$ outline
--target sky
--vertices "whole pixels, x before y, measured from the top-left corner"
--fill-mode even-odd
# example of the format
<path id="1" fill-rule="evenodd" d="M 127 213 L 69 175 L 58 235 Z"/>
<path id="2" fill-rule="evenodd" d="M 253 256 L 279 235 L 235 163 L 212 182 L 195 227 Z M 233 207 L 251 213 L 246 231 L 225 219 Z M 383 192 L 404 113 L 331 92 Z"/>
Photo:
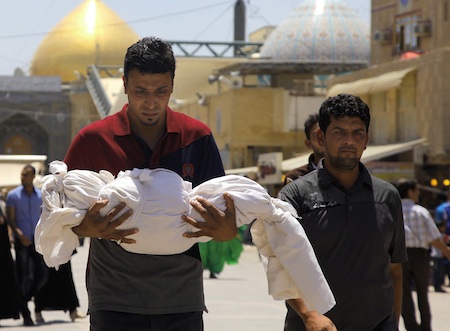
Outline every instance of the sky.
<path id="1" fill-rule="evenodd" d="M 232 41 L 234 36 L 233 21 L 235 0 L 102 0 L 107 6 L 113 10 L 141 37 L 153 35 L 170 41 Z M 0 0 L 0 75 L 12 75 L 16 67 L 20 68 L 28 75 L 32 58 L 40 43 L 48 32 L 52 30 L 56 24 L 77 7 L 85 0 Z M 289 16 L 292 10 L 299 6 L 304 0 L 245 0 L 247 21 L 246 26 L 246 34 L 268 25 L 277 25 Z M 370 24 L 370 0 L 342 0 L 354 10 L 354 12 Z"/>

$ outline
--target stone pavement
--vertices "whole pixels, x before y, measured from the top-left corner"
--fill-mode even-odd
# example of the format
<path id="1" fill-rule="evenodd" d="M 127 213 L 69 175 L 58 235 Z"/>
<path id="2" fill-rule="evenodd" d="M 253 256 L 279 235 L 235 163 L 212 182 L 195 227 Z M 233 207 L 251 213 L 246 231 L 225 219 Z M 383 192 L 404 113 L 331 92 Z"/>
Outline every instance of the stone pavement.
<path id="1" fill-rule="evenodd" d="M 282 331 L 285 310 L 284 302 L 274 301 L 267 293 L 267 286 L 264 271 L 259 259 L 256 249 L 252 246 L 246 246 L 238 265 L 225 266 L 224 270 L 217 279 L 210 279 L 208 271 L 204 273 L 205 294 L 207 307 L 210 313 L 204 313 L 205 331 Z M 22 320 L 0 320 L 1 330 L 24 331 L 34 330 L 53 331 L 89 331 L 89 325 L 88 318 L 76 320 L 74 323 L 70 322 L 68 314 L 61 311 L 44 311 L 43 316 L 46 321 L 45 324 L 32 327 L 22 327 Z M 450 288 L 448 294 L 442 293 L 437 293 L 430 287 L 430 296 L 433 318 L 433 331 L 450 331 Z M 88 247 L 88 240 L 84 246 L 78 248 L 78 253 L 73 256 L 72 263 L 73 272 L 81 307 L 80 311 L 86 312 L 87 304 L 87 296 L 85 288 L 84 277 Z M 400 331 L 405 331 L 401 321 Z M 34 308 L 30 302 L 30 308 Z"/>

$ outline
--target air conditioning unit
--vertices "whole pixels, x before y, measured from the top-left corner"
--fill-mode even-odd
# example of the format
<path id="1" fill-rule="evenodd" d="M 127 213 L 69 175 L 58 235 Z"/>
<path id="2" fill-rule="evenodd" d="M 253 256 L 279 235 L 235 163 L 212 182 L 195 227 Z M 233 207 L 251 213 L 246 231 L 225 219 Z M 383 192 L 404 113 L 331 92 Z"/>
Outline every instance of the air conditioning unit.
<path id="1" fill-rule="evenodd" d="M 213 75 L 209 75 L 208 80 L 209 83 L 212 84 L 217 81 L 224 83 L 229 86 L 233 88 L 239 88 L 243 87 L 243 80 L 242 76 L 237 76 L 230 78 L 226 77 L 222 75 L 217 76 Z"/>
<path id="2" fill-rule="evenodd" d="M 383 44 L 390 44 L 392 41 L 392 29 L 388 28 L 385 29 L 379 30 L 375 32 L 373 37 L 375 42 L 376 41 L 379 42 Z"/>
<path id="3" fill-rule="evenodd" d="M 431 21 L 429 20 L 419 20 L 414 28 L 414 33 L 418 36 L 425 37 L 429 37 L 431 34 Z"/>
<path id="4" fill-rule="evenodd" d="M 233 77 L 231 80 L 233 89 L 234 88 L 242 88 L 243 86 L 243 78 L 240 76 L 236 77 Z"/>

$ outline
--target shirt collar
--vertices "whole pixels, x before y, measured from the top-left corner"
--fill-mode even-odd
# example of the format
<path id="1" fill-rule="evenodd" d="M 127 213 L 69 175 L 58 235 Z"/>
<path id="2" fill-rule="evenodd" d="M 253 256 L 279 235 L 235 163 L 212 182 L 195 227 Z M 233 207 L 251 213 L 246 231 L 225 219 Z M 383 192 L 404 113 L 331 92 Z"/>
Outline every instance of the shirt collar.
<path id="1" fill-rule="evenodd" d="M 22 191 L 26 193 L 27 192 L 24 186 L 25 185 L 21 185 Z M 33 185 L 33 193 L 37 193 L 36 187 Z"/>
<path id="2" fill-rule="evenodd" d="M 415 202 L 411 199 L 401 199 L 402 205 L 405 208 L 410 208 L 415 205 Z"/>
<path id="3" fill-rule="evenodd" d="M 114 118 L 113 127 L 113 131 L 114 135 L 119 136 L 123 136 L 132 134 L 131 133 L 131 128 L 127 114 L 127 112 L 128 104 L 125 104 L 120 112 L 118 112 L 116 117 Z"/>
<path id="4" fill-rule="evenodd" d="M 174 117 L 174 111 L 173 111 L 168 107 L 167 106 L 166 115 L 166 120 L 167 132 L 170 133 L 180 132 L 181 130 L 179 120 L 178 122 L 175 115 Z"/>
<path id="5" fill-rule="evenodd" d="M 114 135 L 119 136 L 131 135 L 131 127 L 127 113 L 128 105 L 129 104 L 125 104 L 120 112 L 118 112 L 113 123 L 113 129 Z M 167 106 L 166 113 L 166 120 L 167 132 L 180 132 L 180 126 L 175 117 L 172 110 Z"/>
<path id="6" fill-rule="evenodd" d="M 310 169 L 315 170 L 317 169 L 317 165 L 314 162 L 314 153 L 312 153 L 309 157 L 309 159 L 308 160 Z"/>
<path id="7" fill-rule="evenodd" d="M 324 159 L 322 158 L 319 162 L 317 166 L 318 173 L 319 179 L 319 185 L 325 188 L 335 183 L 340 187 L 341 186 L 334 176 L 325 168 L 323 163 Z M 366 167 L 359 161 L 359 169 L 360 171 L 357 180 L 353 186 L 352 190 L 359 187 L 364 184 L 372 188 L 372 183 L 371 176 Z"/>

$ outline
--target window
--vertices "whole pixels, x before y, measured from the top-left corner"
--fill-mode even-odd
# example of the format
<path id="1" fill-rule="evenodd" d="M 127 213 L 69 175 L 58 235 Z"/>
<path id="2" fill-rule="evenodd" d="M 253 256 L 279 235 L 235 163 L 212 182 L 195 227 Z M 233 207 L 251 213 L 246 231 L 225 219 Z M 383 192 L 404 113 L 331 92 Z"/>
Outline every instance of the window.
<path id="1" fill-rule="evenodd" d="M 408 16 L 401 16 L 396 18 L 396 49 L 401 53 L 406 51 L 420 49 L 420 36 L 417 35 L 415 31 L 417 24 L 420 19 L 419 15 L 410 15 Z"/>

